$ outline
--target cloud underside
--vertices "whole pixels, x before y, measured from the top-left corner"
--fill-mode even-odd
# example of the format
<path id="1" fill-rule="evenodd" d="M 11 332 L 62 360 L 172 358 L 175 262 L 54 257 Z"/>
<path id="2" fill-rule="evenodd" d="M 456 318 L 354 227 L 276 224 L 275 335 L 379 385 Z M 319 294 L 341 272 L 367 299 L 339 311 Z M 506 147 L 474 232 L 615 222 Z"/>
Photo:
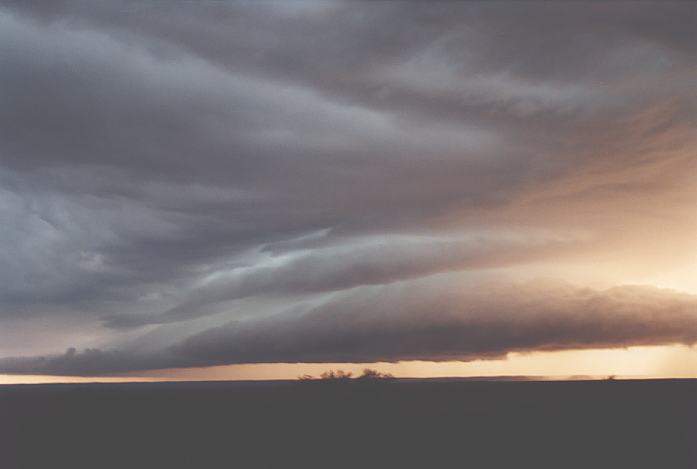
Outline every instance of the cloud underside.
<path id="1" fill-rule="evenodd" d="M 524 283 L 539 276 L 592 285 L 639 283 L 697 264 L 697 175 L 694 77 L 697 70 L 696 9 L 692 3 L 576 4 L 501 2 L 179 2 L 165 7 L 156 2 L 64 0 L 4 2 L 0 12 L 0 358 L 0 373 L 97 374 L 159 368 L 237 363 L 471 359 L 501 356 L 510 351 L 694 342 L 694 297 L 646 288 L 586 289 L 553 282 Z"/>
<path id="2" fill-rule="evenodd" d="M 195 367 L 247 363 L 346 362 L 358 363 L 415 360 L 437 361 L 500 358 L 510 352 L 594 348 L 605 348 L 679 343 L 692 346 L 697 340 L 697 297 L 649 287 L 617 287 L 605 290 L 594 290 L 549 281 L 515 285 L 482 285 L 475 289 L 463 289 L 454 284 L 422 285 L 402 285 L 378 289 L 370 288 L 331 300 L 307 312 L 270 317 L 239 320 L 198 333 L 167 349 L 146 353 L 118 350 L 70 350 L 64 354 L 38 357 L 7 358 L 0 360 L 0 373 L 78 375 L 94 375 L 160 368 Z"/>

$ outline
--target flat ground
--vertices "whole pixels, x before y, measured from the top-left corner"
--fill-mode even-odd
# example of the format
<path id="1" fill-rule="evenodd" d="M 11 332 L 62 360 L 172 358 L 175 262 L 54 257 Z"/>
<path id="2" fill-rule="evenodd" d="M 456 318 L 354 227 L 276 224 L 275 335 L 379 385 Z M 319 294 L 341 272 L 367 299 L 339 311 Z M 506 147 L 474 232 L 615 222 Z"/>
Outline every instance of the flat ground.
<path id="1" fill-rule="evenodd" d="M 161 383 L 0 386 L 0 469 L 31 468 L 139 468 L 364 467 L 553 468 L 697 468 L 697 380 L 525 382 L 443 380 L 396 380 L 376 382 Z"/>

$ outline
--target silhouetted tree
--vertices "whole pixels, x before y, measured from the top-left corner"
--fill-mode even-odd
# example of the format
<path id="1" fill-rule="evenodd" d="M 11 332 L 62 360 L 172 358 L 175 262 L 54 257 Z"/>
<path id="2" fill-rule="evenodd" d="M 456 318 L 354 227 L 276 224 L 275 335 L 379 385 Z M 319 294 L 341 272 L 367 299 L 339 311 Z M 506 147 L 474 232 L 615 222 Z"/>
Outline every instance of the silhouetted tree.
<path id="1" fill-rule="evenodd" d="M 298 381 L 309 381 L 318 379 L 327 381 L 336 380 L 348 380 L 352 378 L 354 374 L 338 369 L 340 370 L 329 370 L 321 373 L 317 379 L 312 375 L 307 374 L 297 376 Z M 363 380 L 390 379 L 394 378 L 393 374 L 381 372 L 375 369 L 365 368 L 360 375 L 356 379 Z"/>
<path id="2" fill-rule="evenodd" d="M 394 378 L 393 374 L 381 372 L 375 369 L 365 368 L 362 373 L 358 378 L 361 379 L 392 379 Z"/>
<path id="3" fill-rule="evenodd" d="M 320 376 L 321 379 L 326 380 L 343 380 L 352 378 L 352 373 L 341 370 L 333 371 L 335 370 L 328 370 L 330 371 L 323 372 Z"/>

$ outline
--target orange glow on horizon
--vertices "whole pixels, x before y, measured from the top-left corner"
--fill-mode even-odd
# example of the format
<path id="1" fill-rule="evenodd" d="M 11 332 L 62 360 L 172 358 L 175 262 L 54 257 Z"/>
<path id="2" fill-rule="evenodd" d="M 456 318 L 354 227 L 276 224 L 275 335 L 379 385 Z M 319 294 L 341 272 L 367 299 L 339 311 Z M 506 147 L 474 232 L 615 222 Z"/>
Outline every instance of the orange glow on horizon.
<path id="1" fill-rule="evenodd" d="M 354 364 L 339 363 L 251 364 L 219 366 L 204 368 L 170 369 L 133 373 L 123 376 L 89 377 L 18 375 L 0 375 L 0 384 L 79 383 L 104 382 L 196 381 L 293 379 L 306 374 L 316 376 L 329 369 L 341 369 L 357 375 L 365 368 L 374 368 L 404 378 L 525 376 L 558 379 L 568 379 L 576 377 L 603 378 L 610 376 L 629 378 L 697 378 L 697 348 L 678 345 L 666 346 L 643 346 L 624 349 L 600 349 L 521 353 L 510 353 L 507 358 L 490 360 L 478 360 L 467 362 L 450 361 L 445 362 L 409 361 L 393 363 L 376 363 Z"/>

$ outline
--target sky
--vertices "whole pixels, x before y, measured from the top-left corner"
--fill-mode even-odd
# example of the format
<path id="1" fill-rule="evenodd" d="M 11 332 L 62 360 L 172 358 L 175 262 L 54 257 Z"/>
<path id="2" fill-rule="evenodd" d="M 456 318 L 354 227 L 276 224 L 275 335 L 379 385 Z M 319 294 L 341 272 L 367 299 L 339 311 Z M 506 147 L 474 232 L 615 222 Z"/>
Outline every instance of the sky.
<path id="1" fill-rule="evenodd" d="M 378 367 L 399 376 L 576 375 L 697 376 L 697 33 L 697 5 L 690 2 L 310 2 L 60 1 L 2 1 L 0 16 L 0 382 L 30 382 L 73 379 L 269 379 L 332 368 Z"/>

